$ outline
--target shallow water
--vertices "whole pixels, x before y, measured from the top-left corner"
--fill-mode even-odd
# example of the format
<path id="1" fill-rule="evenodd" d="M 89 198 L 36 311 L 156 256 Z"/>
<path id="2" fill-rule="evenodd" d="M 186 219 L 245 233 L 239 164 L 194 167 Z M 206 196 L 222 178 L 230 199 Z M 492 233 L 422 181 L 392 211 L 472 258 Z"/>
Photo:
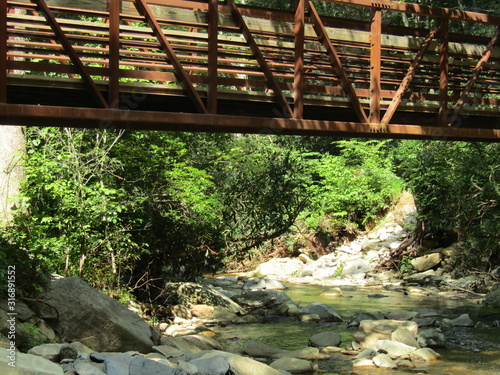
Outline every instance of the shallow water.
<path id="1" fill-rule="evenodd" d="M 329 288 L 324 287 L 300 285 L 291 285 L 286 292 L 295 303 L 304 306 L 311 302 L 319 302 L 329 304 L 339 312 L 344 319 L 360 312 L 381 312 L 386 314 L 396 310 L 412 310 L 420 308 L 432 308 L 438 310 L 441 314 L 438 320 L 445 317 L 453 318 L 468 312 L 474 321 L 480 321 L 491 325 L 492 321 L 478 316 L 479 307 L 476 301 L 437 295 L 425 296 L 424 291 L 416 288 L 405 294 L 402 289 L 389 290 L 372 288 L 350 288 L 342 287 L 343 297 L 325 297 L 320 294 Z M 435 349 L 443 356 L 441 360 L 433 363 L 419 365 L 418 368 L 431 375 L 500 375 L 500 328 L 475 329 L 471 328 L 454 328 L 450 329 L 443 329 L 447 338 L 447 347 Z M 289 322 L 235 325 L 221 329 L 218 336 L 219 340 L 229 346 L 245 339 L 251 339 L 284 349 L 292 350 L 306 347 L 310 336 L 322 331 L 331 330 L 338 331 L 342 338 L 341 346 L 345 346 L 353 340 L 352 335 L 356 330 L 347 328 L 346 324 L 330 323 L 303 323 L 293 321 Z M 350 373 L 350 363 L 340 360 L 336 361 L 320 361 L 318 366 L 328 374 Z M 371 369 L 367 370 L 356 370 L 356 374 L 362 375 L 394 373 L 399 372 Z M 383 294 L 384 298 L 369 298 L 374 294 Z"/>

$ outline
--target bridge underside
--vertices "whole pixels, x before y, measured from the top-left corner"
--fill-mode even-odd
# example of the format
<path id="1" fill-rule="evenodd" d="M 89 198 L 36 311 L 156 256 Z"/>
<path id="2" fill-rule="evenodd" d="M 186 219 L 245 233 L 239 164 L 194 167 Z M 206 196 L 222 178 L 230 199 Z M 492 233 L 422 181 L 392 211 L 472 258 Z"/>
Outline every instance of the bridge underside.
<path id="1" fill-rule="evenodd" d="M 350 0 L 348 4 L 368 9 L 369 22 L 338 19 L 319 15 L 311 2 L 299 0 L 296 13 L 237 6 L 233 2 L 157 0 L 104 1 L 27 0 L 11 1 L 0 0 L 7 9 L 0 20 L 0 58 L 0 124 L 54 126 L 111 129 L 252 133 L 357 137 L 487 141 L 500 142 L 500 49 L 496 47 L 500 20 L 493 16 L 385 1 L 375 6 L 365 0 Z M 381 16 L 390 11 L 417 14 L 432 20 L 430 30 L 383 24 Z M 448 33 L 448 23 L 455 22 L 476 22 L 491 28 L 492 37 Z M 83 15 L 89 19 L 74 19 L 73 14 Z M 346 0 L 328 0 L 345 4 Z"/>

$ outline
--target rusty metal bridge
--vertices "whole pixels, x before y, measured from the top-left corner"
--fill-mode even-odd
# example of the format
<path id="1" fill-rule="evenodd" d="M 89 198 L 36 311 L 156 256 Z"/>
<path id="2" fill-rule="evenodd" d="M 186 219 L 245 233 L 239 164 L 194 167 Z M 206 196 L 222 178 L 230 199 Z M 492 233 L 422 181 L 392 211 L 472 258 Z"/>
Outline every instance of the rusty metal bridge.
<path id="1" fill-rule="evenodd" d="M 232 0 L 0 0 L 0 124 L 83 127 L 110 129 L 134 129 L 343 136 L 393 138 L 500 141 L 500 49 L 498 45 L 500 17 L 485 14 L 382 0 L 324 0 L 338 7 L 356 7 L 364 20 L 322 16 L 311 0 L 296 0 L 295 11 L 290 12 L 238 5 Z M 405 27 L 387 22 L 395 12 L 418 17 L 426 27 Z M 453 33 L 453 23 L 478 24 L 479 35 Z"/>

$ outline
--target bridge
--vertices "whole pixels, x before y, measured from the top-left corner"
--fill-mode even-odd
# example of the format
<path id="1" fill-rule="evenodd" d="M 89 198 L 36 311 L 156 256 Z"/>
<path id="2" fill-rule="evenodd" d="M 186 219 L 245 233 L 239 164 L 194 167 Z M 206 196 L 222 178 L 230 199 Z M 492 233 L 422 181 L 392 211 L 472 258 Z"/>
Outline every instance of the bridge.
<path id="1" fill-rule="evenodd" d="M 500 49 L 498 45 L 500 17 L 480 13 L 382 0 L 323 0 L 340 10 L 353 7 L 360 16 L 356 19 L 326 16 L 309 0 L 296 0 L 294 12 L 245 6 L 229 0 L 0 0 L 0 124 L 79 127 L 109 129 L 137 129 L 367 137 L 483 141 L 496 142 L 500 140 Z M 394 16 L 419 17 L 419 27 L 401 26 Z M 457 25 L 476 32 L 456 33 Z"/>

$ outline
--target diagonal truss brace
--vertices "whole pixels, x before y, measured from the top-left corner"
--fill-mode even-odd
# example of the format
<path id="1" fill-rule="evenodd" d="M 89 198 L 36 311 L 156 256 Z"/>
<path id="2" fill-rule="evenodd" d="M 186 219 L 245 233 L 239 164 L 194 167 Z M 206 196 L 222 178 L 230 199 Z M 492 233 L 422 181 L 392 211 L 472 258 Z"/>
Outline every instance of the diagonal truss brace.
<path id="1" fill-rule="evenodd" d="M 413 61 L 408 69 L 407 73 L 397 90 L 392 100 L 381 121 L 381 125 L 387 125 L 391 120 L 397 108 L 401 102 L 404 94 L 408 88 L 414 76 L 419 65 L 432 42 L 439 30 L 439 26 L 437 24 L 430 32 L 421 45 Z"/>
<path id="2" fill-rule="evenodd" d="M 144 16 L 147 22 L 152 29 L 161 46 L 167 55 L 168 59 L 175 69 L 176 75 L 180 81 L 184 84 L 189 96 L 196 106 L 198 111 L 202 113 L 208 113 L 207 109 L 193 85 L 187 73 L 182 66 L 181 62 L 177 57 L 174 50 L 163 31 L 160 25 L 151 11 L 145 0 L 136 0 L 134 3 L 140 15 Z"/>
<path id="3" fill-rule="evenodd" d="M 478 78 L 492 54 L 494 48 L 500 36 L 500 27 L 497 27 L 497 30 L 488 44 L 481 58 L 476 65 L 472 74 L 472 76 L 465 87 L 464 91 L 454 106 L 452 114 L 448 124 L 450 126 L 454 125 L 459 116 L 459 114 L 468 97 Z"/>
<path id="4" fill-rule="evenodd" d="M 54 15 L 44 0 L 30 0 L 37 5 L 38 9 L 42 12 L 58 40 L 61 44 L 64 50 L 76 68 L 78 74 L 80 74 L 85 84 L 90 91 L 95 99 L 101 107 L 105 108 L 109 107 L 107 102 L 104 98 L 76 52 L 61 27 L 58 23 Z"/>
<path id="5" fill-rule="evenodd" d="M 274 76 L 259 47 L 252 35 L 241 14 L 233 0 L 227 0 L 227 4 L 231 11 L 233 17 L 250 47 L 251 50 L 264 73 L 266 79 L 270 87 L 273 91 L 278 101 L 281 106 L 286 117 L 293 118 L 293 112 L 286 98 L 282 92 L 276 79 Z"/>
<path id="6" fill-rule="evenodd" d="M 339 76 L 343 88 L 347 95 L 350 99 L 356 113 L 362 123 L 368 123 L 368 119 L 365 112 L 362 107 L 358 97 L 353 87 L 338 55 L 327 33 L 324 25 L 312 1 L 308 2 L 310 16 L 315 30 L 320 40 L 327 51 L 333 66 Z"/>

